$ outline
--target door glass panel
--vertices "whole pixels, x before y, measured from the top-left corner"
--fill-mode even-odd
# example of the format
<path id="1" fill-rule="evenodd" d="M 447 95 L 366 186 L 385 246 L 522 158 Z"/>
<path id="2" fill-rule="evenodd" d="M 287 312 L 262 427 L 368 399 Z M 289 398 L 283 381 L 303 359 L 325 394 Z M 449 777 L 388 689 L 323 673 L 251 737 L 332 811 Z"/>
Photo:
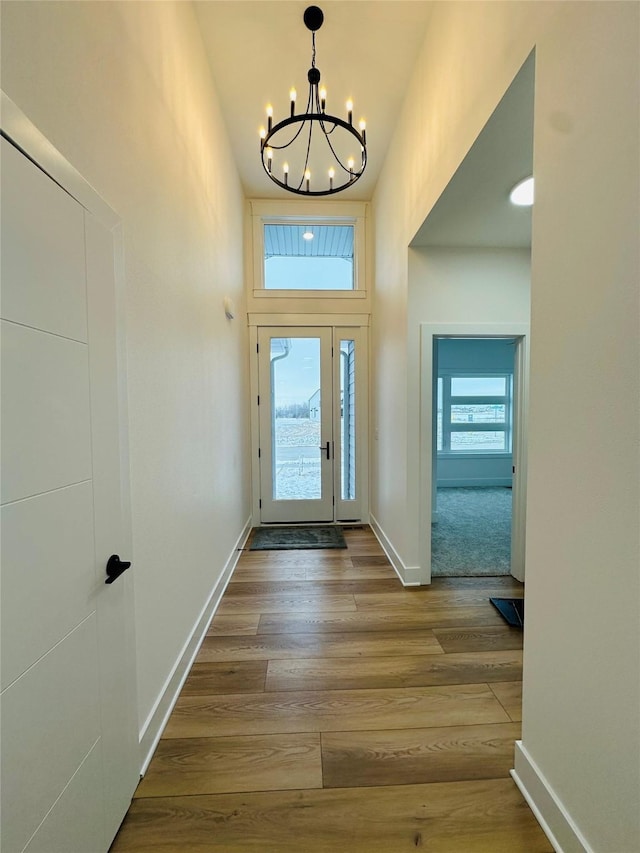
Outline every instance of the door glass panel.
<path id="1" fill-rule="evenodd" d="M 354 500 L 356 496 L 356 410 L 355 387 L 356 374 L 355 357 L 355 341 L 351 339 L 340 340 L 340 395 L 341 465 L 341 500 Z"/>
<path id="2" fill-rule="evenodd" d="M 271 338 L 270 354 L 271 366 L 272 463 L 273 500 L 304 500 L 321 498 L 321 449 L 320 339 L 313 337 Z"/>

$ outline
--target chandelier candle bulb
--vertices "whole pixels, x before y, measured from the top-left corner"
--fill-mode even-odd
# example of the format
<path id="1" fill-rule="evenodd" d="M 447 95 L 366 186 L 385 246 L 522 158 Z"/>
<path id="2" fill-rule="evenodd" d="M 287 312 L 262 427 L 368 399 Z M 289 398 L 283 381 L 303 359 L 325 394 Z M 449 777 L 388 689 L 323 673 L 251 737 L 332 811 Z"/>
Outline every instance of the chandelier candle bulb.
<path id="1" fill-rule="evenodd" d="M 333 188 L 333 180 L 335 175 L 335 171 L 332 167 L 328 170 L 329 180 L 330 190 L 334 189 Z"/>
<path id="2" fill-rule="evenodd" d="M 291 117 L 295 116 L 295 107 L 297 94 L 296 89 L 292 87 L 289 94 L 290 98 Z"/>
<path id="3" fill-rule="evenodd" d="M 348 116 L 348 121 L 349 125 L 352 125 L 353 121 L 353 102 L 350 98 L 346 103 L 347 114 Z"/>
<path id="4" fill-rule="evenodd" d="M 326 100 L 327 94 L 326 89 L 325 87 L 321 87 L 319 95 L 320 95 L 321 111 L 324 112 L 326 108 Z"/>
<path id="5" fill-rule="evenodd" d="M 284 163 L 283 165 L 283 169 L 284 183 L 286 187 L 288 184 L 288 176 L 289 168 L 288 163 Z"/>
<path id="6" fill-rule="evenodd" d="M 272 129 L 273 115 L 273 107 L 269 104 L 266 109 L 267 118 L 268 126 L 267 128 L 269 133 Z"/>
<path id="7" fill-rule="evenodd" d="M 310 186 L 310 171 L 306 169 L 305 173 L 306 189 L 308 193 Z"/>
<path id="8" fill-rule="evenodd" d="M 354 160 L 353 158 L 349 158 L 348 162 L 348 166 L 350 177 L 351 180 L 353 177 L 354 164 Z"/>
<path id="9" fill-rule="evenodd" d="M 271 172 L 272 166 L 273 155 L 273 151 L 271 148 L 267 148 L 266 152 L 268 168 L 269 172 Z"/>
<path id="10" fill-rule="evenodd" d="M 366 143 L 366 124 L 365 120 L 360 120 L 359 124 L 359 128 L 362 136 L 363 143 L 367 144 Z"/>

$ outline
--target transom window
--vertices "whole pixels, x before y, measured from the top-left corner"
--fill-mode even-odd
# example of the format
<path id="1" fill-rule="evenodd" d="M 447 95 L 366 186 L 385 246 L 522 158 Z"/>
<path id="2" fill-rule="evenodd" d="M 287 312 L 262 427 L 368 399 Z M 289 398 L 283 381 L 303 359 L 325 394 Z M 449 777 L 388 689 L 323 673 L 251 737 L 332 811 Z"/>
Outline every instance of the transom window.
<path id="1" fill-rule="evenodd" d="M 354 267 L 354 226 L 350 224 L 330 225 L 310 222 L 306 223 L 264 223 L 264 286 L 265 290 L 340 291 L 353 291 L 355 286 Z"/>
<path id="2" fill-rule="evenodd" d="M 510 374 L 490 375 L 472 375 L 443 372 L 438 375 L 437 404 L 437 452 L 442 453 L 510 453 L 512 445 L 512 391 L 513 379 Z"/>

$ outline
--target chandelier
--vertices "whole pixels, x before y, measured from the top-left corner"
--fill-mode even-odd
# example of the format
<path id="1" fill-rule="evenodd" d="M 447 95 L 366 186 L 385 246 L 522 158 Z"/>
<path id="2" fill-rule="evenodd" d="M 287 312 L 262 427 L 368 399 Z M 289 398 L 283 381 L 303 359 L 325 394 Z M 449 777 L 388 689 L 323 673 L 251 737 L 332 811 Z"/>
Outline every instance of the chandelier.
<path id="1" fill-rule="evenodd" d="M 297 90 L 290 89 L 290 115 L 277 123 L 273 124 L 273 106 L 267 106 L 267 127 L 260 130 L 260 149 L 263 167 L 271 180 L 286 191 L 305 196 L 323 196 L 337 193 L 353 185 L 364 172 L 367 160 L 366 145 L 366 124 L 362 119 L 357 130 L 353 125 L 353 103 L 349 99 L 346 104 L 346 120 L 326 112 L 327 93 L 325 88 L 319 86 L 321 76 L 316 64 L 315 34 L 325 20 L 322 10 L 316 6 L 310 6 L 305 10 L 303 18 L 305 24 L 312 34 L 312 61 L 307 75 L 309 89 L 305 113 L 296 113 Z M 327 169 L 322 177 L 321 168 Z"/>

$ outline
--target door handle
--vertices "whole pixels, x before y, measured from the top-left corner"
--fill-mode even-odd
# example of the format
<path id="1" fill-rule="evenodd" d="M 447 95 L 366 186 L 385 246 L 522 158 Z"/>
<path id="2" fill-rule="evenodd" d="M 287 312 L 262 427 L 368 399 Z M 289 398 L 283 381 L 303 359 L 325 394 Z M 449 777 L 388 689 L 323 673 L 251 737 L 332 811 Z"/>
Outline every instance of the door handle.
<path id="1" fill-rule="evenodd" d="M 330 456 L 330 441 L 327 441 L 325 446 L 319 446 L 319 450 L 320 449 L 326 452 L 326 457 L 328 461 L 331 457 Z"/>
<path id="2" fill-rule="evenodd" d="M 119 555 L 111 555 L 106 566 L 106 571 L 107 577 L 104 584 L 111 584 L 125 571 L 131 566 L 131 562 L 121 561 Z"/>

